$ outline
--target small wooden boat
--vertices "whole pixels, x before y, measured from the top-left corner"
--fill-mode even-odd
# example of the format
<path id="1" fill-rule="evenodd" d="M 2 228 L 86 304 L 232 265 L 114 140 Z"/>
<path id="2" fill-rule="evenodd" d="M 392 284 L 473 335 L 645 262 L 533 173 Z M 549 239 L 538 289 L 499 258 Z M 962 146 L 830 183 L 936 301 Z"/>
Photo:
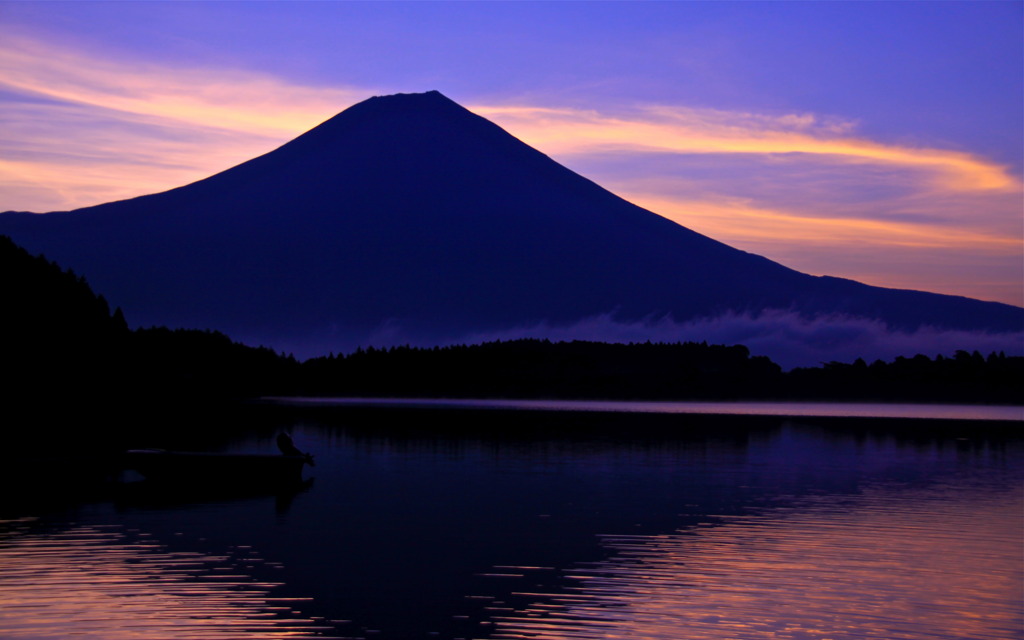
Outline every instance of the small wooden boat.
<path id="1" fill-rule="evenodd" d="M 313 465 L 312 455 L 238 454 L 171 451 L 156 449 L 128 450 L 124 455 L 123 465 L 125 469 L 134 470 L 149 480 L 189 483 L 200 482 L 211 482 L 247 484 L 267 484 L 301 481 L 303 465 Z"/>

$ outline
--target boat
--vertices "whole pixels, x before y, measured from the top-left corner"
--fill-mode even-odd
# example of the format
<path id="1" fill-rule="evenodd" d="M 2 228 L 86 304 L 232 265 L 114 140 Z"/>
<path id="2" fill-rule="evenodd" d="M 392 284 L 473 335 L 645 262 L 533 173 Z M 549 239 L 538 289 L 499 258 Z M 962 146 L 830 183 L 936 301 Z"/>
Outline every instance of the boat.
<path id="1" fill-rule="evenodd" d="M 125 452 L 122 465 L 125 469 L 136 471 L 149 481 L 171 481 L 179 483 L 212 482 L 236 484 L 259 485 L 302 481 L 302 468 L 307 464 L 313 466 L 312 456 L 308 454 L 295 455 L 275 454 L 235 454 L 204 452 L 171 451 L 159 449 L 138 449 Z"/>

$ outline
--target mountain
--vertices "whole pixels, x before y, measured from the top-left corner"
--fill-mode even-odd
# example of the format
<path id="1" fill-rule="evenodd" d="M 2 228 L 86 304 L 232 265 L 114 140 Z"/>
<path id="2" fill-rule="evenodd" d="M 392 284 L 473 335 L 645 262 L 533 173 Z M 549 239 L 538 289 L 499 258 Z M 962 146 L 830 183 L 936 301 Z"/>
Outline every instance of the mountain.
<path id="1" fill-rule="evenodd" d="M 130 324 L 217 329 L 243 341 L 310 356 L 371 343 L 437 343 L 519 327 L 564 325 L 607 313 L 624 322 L 669 316 L 676 320 L 777 309 L 812 316 L 830 314 L 877 319 L 893 327 L 912 329 L 924 325 L 961 330 L 1020 331 L 1024 326 L 1024 308 L 958 297 L 874 287 L 843 279 L 810 276 L 705 237 L 622 199 L 559 164 L 437 92 L 374 97 L 353 106 L 278 149 L 203 180 L 161 193 L 65 212 L 42 215 L 17 212 L 0 213 L 0 231 L 27 249 L 75 269 L 124 312 Z"/>

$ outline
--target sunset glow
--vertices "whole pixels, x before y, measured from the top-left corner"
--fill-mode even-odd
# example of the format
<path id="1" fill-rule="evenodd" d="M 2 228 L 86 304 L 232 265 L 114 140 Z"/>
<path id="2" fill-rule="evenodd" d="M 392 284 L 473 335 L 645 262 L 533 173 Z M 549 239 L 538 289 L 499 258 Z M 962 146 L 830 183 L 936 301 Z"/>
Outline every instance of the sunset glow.
<path id="1" fill-rule="evenodd" d="M 655 38 L 618 26 L 631 13 L 627 7 L 473 7 L 457 17 L 450 6 L 393 4 L 372 10 L 343 3 L 293 8 L 278 4 L 217 6 L 132 5 L 119 15 L 99 4 L 60 5 L 67 12 L 60 22 L 40 4 L 0 4 L 0 142 L 0 210 L 66 210 L 156 192 L 193 182 L 272 150 L 358 101 L 380 94 L 437 89 L 612 192 L 707 236 L 807 272 L 853 278 L 868 282 L 1024 304 L 1024 220 L 1021 137 L 1021 37 L 1008 35 L 1005 22 L 1020 21 L 1021 3 L 969 8 L 953 3 L 907 36 L 900 54 L 855 59 L 854 51 L 832 51 L 836 67 L 875 69 L 875 76 L 837 79 L 807 60 L 804 90 L 785 91 L 797 82 L 783 41 L 742 58 L 741 26 L 768 7 L 723 8 L 721 16 L 708 16 L 709 8 L 681 5 L 635 9 Z M 522 45 L 507 39 L 497 24 L 521 25 L 528 35 L 540 16 L 576 25 L 577 60 L 609 55 L 600 49 L 601 34 L 625 38 L 642 78 L 631 82 L 609 57 L 607 75 L 585 63 L 522 54 Z M 837 38 L 861 40 L 822 17 L 847 8 L 787 7 L 761 19 L 780 20 L 791 11 Z M 985 47 L 965 58 L 932 43 L 930 29 Z M 484 49 L 458 29 L 472 17 L 490 40 Z M 961 103 L 950 85 L 976 86 L 977 101 Z M 203 20 L 238 25 L 215 37 L 202 30 Z M 755 70 L 784 79 L 771 88 L 756 80 Z M 708 19 L 717 32 L 673 25 Z M 506 85 L 495 87 L 487 70 L 500 66 Z M 279 23 L 308 36 L 308 44 L 279 31 Z M 261 37 L 275 43 L 273 58 L 259 44 Z M 360 37 L 348 32 L 358 23 L 371 30 Z M 393 32 L 372 31 L 378 20 L 388 23 Z M 897 77 L 885 92 L 873 81 Z M 910 12 L 911 8 L 877 7 L 876 12 Z M 341 43 L 325 24 L 347 34 Z M 411 46 L 395 47 L 399 31 Z M 408 31 L 425 19 L 424 33 Z M 719 54 L 708 58 L 696 45 Z M 666 49 L 662 40 L 683 43 Z"/>
<path id="2" fill-rule="evenodd" d="M 1020 189 L 1020 183 L 1002 167 L 965 153 L 936 149 L 917 149 L 886 145 L 844 135 L 852 126 L 818 125 L 814 116 L 789 115 L 773 118 L 743 113 L 709 112 L 681 109 L 651 108 L 632 118 L 604 117 L 594 112 L 525 108 L 496 108 L 481 106 L 473 110 L 503 124 L 530 144 L 554 154 L 585 154 L 618 149 L 636 152 L 698 154 L 811 154 L 825 157 L 824 162 L 876 163 L 936 172 L 935 185 L 938 189 L 973 191 Z"/>

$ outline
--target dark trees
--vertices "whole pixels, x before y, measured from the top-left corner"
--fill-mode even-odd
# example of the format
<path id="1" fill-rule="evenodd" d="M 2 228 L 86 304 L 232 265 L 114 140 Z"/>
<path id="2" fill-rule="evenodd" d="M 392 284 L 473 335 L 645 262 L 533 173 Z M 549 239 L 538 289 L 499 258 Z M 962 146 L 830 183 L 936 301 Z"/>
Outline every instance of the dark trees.
<path id="1" fill-rule="evenodd" d="M 676 398 L 737 398 L 764 393 L 777 386 L 781 369 L 765 357 L 751 357 L 746 347 L 683 343 L 656 343 L 618 344 L 578 341 L 553 343 L 547 340 L 526 339 L 467 346 L 463 345 L 422 349 L 407 347 L 359 350 L 349 356 L 312 359 L 303 364 L 302 386 L 312 393 L 339 395 L 399 396 L 403 395 L 514 398 L 606 398 L 629 399 Z"/>
<path id="2" fill-rule="evenodd" d="M 296 361 L 267 349 L 247 347 L 213 331 L 154 329 L 130 330 L 120 309 L 110 310 L 106 300 L 92 291 L 85 279 L 40 256 L 32 256 L 4 236 L 0 236 L 0 357 L 5 382 L 0 387 L 0 409 L 7 418 L 3 426 L 24 431 L 34 424 L 63 425 L 70 436 L 86 429 L 81 417 L 87 415 L 129 415 L 157 405 L 188 406 L 200 402 L 283 391 Z"/>
<path id="3" fill-rule="evenodd" d="M 869 365 L 861 358 L 850 364 L 831 362 L 815 368 L 801 368 L 785 373 L 767 357 L 751 357 L 746 347 L 684 343 L 613 344 L 577 341 L 524 340 L 429 348 L 358 349 L 354 354 L 310 359 L 301 365 L 298 386 L 307 395 L 503 398 L 657 399 L 669 400 L 706 399 L 722 400 L 751 399 L 915 402 L 1024 403 L 1024 358 L 959 352 L 953 358 L 901 357 L 890 363 L 879 361 Z"/>

